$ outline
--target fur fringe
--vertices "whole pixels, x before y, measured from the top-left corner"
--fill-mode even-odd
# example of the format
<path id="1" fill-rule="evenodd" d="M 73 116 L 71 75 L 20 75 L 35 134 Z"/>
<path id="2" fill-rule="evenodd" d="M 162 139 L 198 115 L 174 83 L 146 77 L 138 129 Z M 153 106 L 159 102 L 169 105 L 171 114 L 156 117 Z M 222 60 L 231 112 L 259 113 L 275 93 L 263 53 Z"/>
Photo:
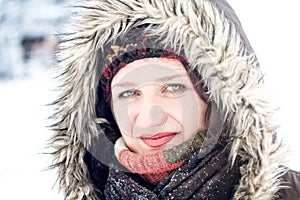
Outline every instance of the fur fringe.
<path id="1" fill-rule="evenodd" d="M 95 111 L 97 84 L 99 80 L 98 54 L 103 51 L 102 47 L 107 43 L 125 34 L 131 27 L 146 24 L 152 24 L 147 29 L 147 34 L 161 36 L 160 42 L 166 46 L 184 50 L 187 59 L 193 68 L 197 69 L 201 75 L 210 93 L 210 99 L 216 103 L 226 117 L 232 129 L 230 135 L 232 139 L 231 163 L 239 156 L 244 163 L 240 169 L 242 176 L 240 183 L 237 187 L 234 199 L 254 199 L 258 200 L 273 199 L 280 186 L 279 177 L 283 170 L 279 167 L 283 159 L 280 143 L 272 141 L 277 128 L 273 121 L 274 109 L 270 107 L 263 94 L 264 85 L 262 81 L 263 77 L 259 68 L 257 60 L 236 16 L 226 1 L 192 0 L 103 0 L 87 0 L 73 8 L 78 11 L 73 15 L 73 22 L 67 34 L 62 36 L 57 57 L 59 61 L 58 65 L 61 93 L 53 104 L 56 110 L 52 117 L 56 122 L 51 126 L 54 133 L 52 143 L 54 162 L 53 167 L 58 169 L 60 187 L 64 192 L 67 199 L 96 199 L 95 189 L 89 180 L 88 171 L 83 159 L 87 148 L 91 143 L 92 139 L 102 133 L 98 126 Z"/>

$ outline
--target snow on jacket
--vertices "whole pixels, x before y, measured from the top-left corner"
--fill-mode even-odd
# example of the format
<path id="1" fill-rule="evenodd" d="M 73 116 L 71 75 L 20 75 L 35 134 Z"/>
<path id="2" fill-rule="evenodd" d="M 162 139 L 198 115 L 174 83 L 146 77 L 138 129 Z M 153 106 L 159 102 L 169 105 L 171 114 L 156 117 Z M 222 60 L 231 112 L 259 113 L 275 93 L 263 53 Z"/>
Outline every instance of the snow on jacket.
<path id="1" fill-rule="evenodd" d="M 158 42 L 163 46 L 180 47 L 191 66 L 198 71 L 208 90 L 210 97 L 226 120 L 230 131 L 230 139 L 231 143 L 228 158 L 228 163 L 234 163 L 238 157 L 244 162 L 238 168 L 240 176 L 238 182 L 234 187 L 233 199 L 249 199 L 262 200 L 279 198 L 290 199 L 299 199 L 299 173 L 290 171 L 283 176 L 285 170 L 282 166 L 282 161 L 284 156 L 280 142 L 275 139 L 277 124 L 274 123 L 274 111 L 265 95 L 263 77 L 256 57 L 252 49 L 237 17 L 226 1 L 221 0 L 87 0 L 74 7 L 75 12 L 68 32 L 62 36 L 58 54 L 57 53 L 60 87 L 60 93 L 57 99 L 53 104 L 55 111 L 52 117 L 55 122 L 52 126 L 54 134 L 51 140 L 53 151 L 54 162 L 52 166 L 58 170 L 58 180 L 66 199 L 94 199 L 105 198 L 102 188 L 97 186 L 91 179 L 91 169 L 87 164 L 93 155 L 89 151 L 95 140 L 99 140 L 106 130 L 102 130 L 97 119 L 97 113 L 105 113 L 104 108 L 99 108 L 97 104 L 103 95 L 98 93 L 99 80 L 101 75 L 101 66 L 105 45 L 125 35 L 129 30 L 138 25 L 147 25 L 147 34 L 159 36 L 163 39 Z M 107 180 L 108 174 L 113 171 L 104 167 L 103 174 L 98 174 L 105 187 L 109 187 Z M 291 189 L 280 189 L 288 182 Z M 97 150 L 102 152 L 101 146 L 97 146 Z M 110 119 L 101 119 L 109 122 Z M 99 141 L 103 143 L 108 141 Z"/>

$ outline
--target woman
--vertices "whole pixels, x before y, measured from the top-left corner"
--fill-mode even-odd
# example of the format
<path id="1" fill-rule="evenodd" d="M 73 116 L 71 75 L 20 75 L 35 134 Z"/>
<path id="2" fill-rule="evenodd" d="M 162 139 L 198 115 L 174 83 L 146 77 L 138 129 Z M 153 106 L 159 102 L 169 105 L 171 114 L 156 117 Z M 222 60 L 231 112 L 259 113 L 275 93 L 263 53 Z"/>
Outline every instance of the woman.
<path id="1" fill-rule="evenodd" d="M 52 142 L 54 161 L 53 167 L 58 168 L 58 178 L 66 199 L 277 199 L 297 199 L 300 195 L 299 186 L 300 174 L 282 167 L 283 154 L 281 144 L 276 138 L 276 125 L 273 121 L 274 112 L 264 95 L 263 77 L 258 62 L 235 14 L 226 1 L 200 0 L 165 0 L 114 0 L 104 1 L 95 0 L 83 2 L 74 16 L 74 24 L 71 31 L 63 37 L 60 46 L 58 67 L 61 71 L 61 94 L 54 103 L 55 107 Z"/>

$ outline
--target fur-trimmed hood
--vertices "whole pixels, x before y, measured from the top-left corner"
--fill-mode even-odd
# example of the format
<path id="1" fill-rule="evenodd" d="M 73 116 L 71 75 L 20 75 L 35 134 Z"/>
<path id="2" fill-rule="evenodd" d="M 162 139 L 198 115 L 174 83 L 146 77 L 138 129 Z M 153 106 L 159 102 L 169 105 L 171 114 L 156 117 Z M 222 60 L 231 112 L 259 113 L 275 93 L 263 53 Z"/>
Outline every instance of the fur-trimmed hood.
<path id="1" fill-rule="evenodd" d="M 187 60 L 193 68 L 199 72 L 209 92 L 210 97 L 224 116 L 230 128 L 230 138 L 232 143 L 230 163 L 240 156 L 244 164 L 240 168 L 241 178 L 234 195 L 234 199 L 273 199 L 279 188 L 280 183 L 278 178 L 282 171 L 280 167 L 282 159 L 281 146 L 275 139 L 276 126 L 273 119 L 274 111 L 264 95 L 263 75 L 261 71 L 256 57 L 243 31 L 240 23 L 234 12 L 225 0 L 87 0 L 74 7 L 75 12 L 68 34 L 62 35 L 58 55 L 57 53 L 60 87 L 60 94 L 54 103 L 55 111 L 52 117 L 55 122 L 52 127 L 54 134 L 51 143 L 54 159 L 53 167 L 58 168 L 58 177 L 61 188 L 65 194 L 66 199 L 96 199 L 95 189 L 89 178 L 89 174 L 84 159 L 87 149 L 91 144 L 93 139 L 104 133 L 100 129 L 96 117 L 97 89 L 101 72 L 99 65 L 104 46 L 122 36 L 134 26 L 148 24 L 147 34 L 156 35 L 162 37 L 161 44 L 183 50 Z"/>

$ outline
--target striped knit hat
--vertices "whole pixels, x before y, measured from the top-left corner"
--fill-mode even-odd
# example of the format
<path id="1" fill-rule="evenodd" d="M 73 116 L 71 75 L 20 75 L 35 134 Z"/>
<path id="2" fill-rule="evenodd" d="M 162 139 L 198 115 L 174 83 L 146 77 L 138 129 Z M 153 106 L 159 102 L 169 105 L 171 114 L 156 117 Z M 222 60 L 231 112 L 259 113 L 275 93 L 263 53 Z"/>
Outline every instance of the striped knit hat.
<path id="1" fill-rule="evenodd" d="M 155 58 L 153 57 L 175 59 L 180 61 L 189 72 L 189 65 L 182 50 L 176 49 L 167 48 L 160 45 L 160 41 L 161 39 L 156 36 L 146 35 L 144 34 L 147 28 L 146 26 L 140 26 L 132 29 L 127 33 L 125 37 L 119 38 L 115 41 L 113 41 L 104 47 L 104 54 L 99 65 L 101 69 L 102 74 L 100 80 L 101 86 L 106 98 L 103 98 L 108 102 L 110 102 L 111 96 L 111 83 L 113 78 L 121 68 L 134 61 L 139 59 L 148 58 Z M 199 82 L 199 75 L 196 71 L 192 73 L 189 73 L 191 80 L 195 86 L 200 97 L 207 103 L 208 97 L 205 89 Z"/>

